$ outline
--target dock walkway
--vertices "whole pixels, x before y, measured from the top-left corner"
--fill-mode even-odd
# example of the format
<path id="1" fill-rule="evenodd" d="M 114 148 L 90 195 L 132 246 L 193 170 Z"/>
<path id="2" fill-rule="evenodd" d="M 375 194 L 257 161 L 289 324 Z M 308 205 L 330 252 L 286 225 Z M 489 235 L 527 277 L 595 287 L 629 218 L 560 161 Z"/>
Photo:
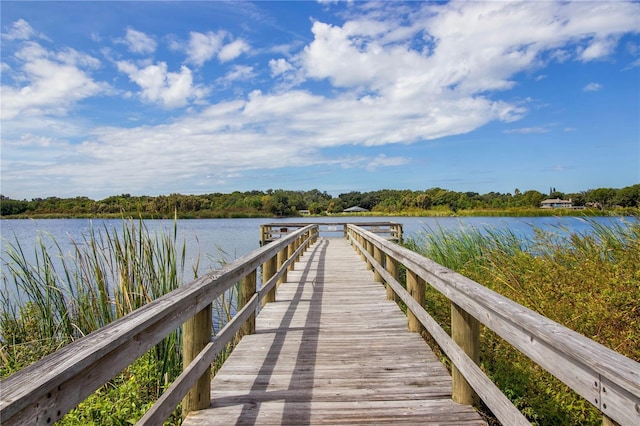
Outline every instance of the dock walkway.
<path id="1" fill-rule="evenodd" d="M 472 407 L 458 404 L 451 400 L 451 377 L 419 335 L 408 331 L 406 317 L 394 302 L 387 300 L 384 287 L 373 280 L 373 275 L 346 239 L 324 238 L 312 245 L 277 290 L 276 301 L 266 305 L 256 318 L 256 334 L 244 336 L 212 381 L 211 388 L 211 408 L 190 413 L 183 425 L 276 424 L 301 425 L 308 424 L 402 424 L 479 425 L 486 424 Z"/>

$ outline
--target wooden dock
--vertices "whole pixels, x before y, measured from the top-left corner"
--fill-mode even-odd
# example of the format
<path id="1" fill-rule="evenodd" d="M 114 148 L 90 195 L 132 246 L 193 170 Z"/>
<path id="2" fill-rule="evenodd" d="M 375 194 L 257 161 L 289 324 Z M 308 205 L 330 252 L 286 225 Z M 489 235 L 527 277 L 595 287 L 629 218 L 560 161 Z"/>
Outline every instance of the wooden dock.
<path id="1" fill-rule="evenodd" d="M 275 302 L 267 303 L 256 319 L 256 333 L 243 338 L 214 378 L 211 385 L 211 408 L 192 412 L 185 420 L 184 425 L 277 424 L 301 425 L 308 424 L 403 424 L 477 425 L 486 424 L 472 407 L 458 404 L 451 400 L 451 376 L 431 351 L 419 334 L 408 331 L 406 317 L 394 302 L 387 300 L 384 286 L 374 281 L 374 276 L 346 239 L 321 239 L 311 247 L 289 273 L 287 281 L 279 286 Z"/>
<path id="2" fill-rule="evenodd" d="M 479 366 L 480 324 L 492 331 L 602 412 L 604 425 L 636 426 L 640 424 L 640 364 L 396 243 L 403 233 L 397 224 L 370 224 L 370 230 L 352 223 L 329 231 L 341 231 L 344 238 L 320 238 L 323 224 L 309 223 L 295 230 L 275 223 L 261 229 L 262 243 L 270 243 L 155 300 L 0 381 L 0 423 L 5 426 L 30 424 L 51 425 L 175 330 L 182 326 L 183 371 L 138 421 L 139 426 L 161 425 L 181 405 L 185 425 L 272 424 L 486 424 L 472 406 L 480 399 L 502 425 L 528 426 L 530 422 Z M 212 330 L 212 304 L 239 283 L 243 293 L 234 316 L 221 330 Z M 430 285 L 449 299 L 451 307 L 450 334 L 424 310 L 425 285 Z M 422 329 L 436 342 L 452 366 L 452 378 L 418 334 L 407 331 Z M 212 381 L 210 367 L 241 330 L 245 335 Z M 408 317 L 387 297 L 400 300 Z M 260 304 L 265 304 L 256 320 L 254 315 Z M 263 277 L 257 289 L 258 270 Z"/>

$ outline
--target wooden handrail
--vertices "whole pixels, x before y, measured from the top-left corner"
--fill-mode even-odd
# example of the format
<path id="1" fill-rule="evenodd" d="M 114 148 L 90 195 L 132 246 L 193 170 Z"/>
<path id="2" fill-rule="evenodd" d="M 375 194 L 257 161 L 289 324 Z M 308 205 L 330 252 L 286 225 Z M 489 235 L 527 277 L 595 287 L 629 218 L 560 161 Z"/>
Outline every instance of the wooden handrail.
<path id="1" fill-rule="evenodd" d="M 197 313 L 201 311 L 234 285 L 257 270 L 263 264 L 294 243 L 299 247 L 272 279 L 250 298 L 248 303 L 235 316 L 236 320 L 228 324 L 195 358 L 196 364 L 184 366 L 185 371 L 171 388 L 177 388 L 160 400 L 164 405 L 166 400 L 179 401 L 202 374 L 201 368 L 209 365 L 208 361 L 226 345 L 255 310 L 259 301 L 300 254 L 317 237 L 317 225 L 308 225 L 227 265 L 220 269 L 188 283 L 127 315 L 0 381 L 2 391 L 0 403 L 0 421 L 1 425 L 22 424 L 50 424 L 59 419 L 101 386 Z M 163 405 L 158 411 L 166 414 L 167 407 Z M 152 412 L 153 422 L 161 416 Z"/>
<path id="2" fill-rule="evenodd" d="M 409 294 L 373 255 L 367 246 L 371 244 L 445 295 L 452 303 L 496 333 L 540 366 L 566 384 L 600 410 L 605 416 L 623 425 L 640 425 L 640 364 L 507 298 L 502 296 L 479 284 L 414 252 L 386 240 L 355 225 L 348 225 L 348 233 L 350 240 L 394 292 L 427 330 L 486 404 L 503 424 L 522 424 L 526 421 L 499 391 L 476 365 Z"/>
<path id="3" fill-rule="evenodd" d="M 282 237 L 295 230 L 309 225 L 311 222 L 278 222 L 274 223 L 267 223 L 260 225 L 261 245 Z M 402 224 L 394 222 L 387 222 L 374 221 L 370 222 L 359 222 L 358 226 L 380 235 L 385 235 L 389 239 L 401 242 L 403 235 L 403 228 Z M 347 225 L 353 222 L 337 221 L 314 221 L 313 224 L 319 226 L 318 230 L 319 234 L 329 233 L 330 235 L 337 236 L 336 234 L 343 234 L 346 238 Z"/>

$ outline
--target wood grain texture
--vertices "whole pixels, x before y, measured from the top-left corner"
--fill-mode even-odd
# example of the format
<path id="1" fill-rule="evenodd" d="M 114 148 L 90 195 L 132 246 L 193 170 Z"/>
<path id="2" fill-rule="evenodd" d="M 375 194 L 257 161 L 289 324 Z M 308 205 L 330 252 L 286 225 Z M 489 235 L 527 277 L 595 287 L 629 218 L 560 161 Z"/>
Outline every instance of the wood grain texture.
<path id="1" fill-rule="evenodd" d="M 385 286 L 374 281 L 373 274 L 345 239 L 321 239 L 303 255 L 295 270 L 288 273 L 288 280 L 278 288 L 276 301 L 265 306 L 257 317 L 255 334 L 244 337 L 212 381 L 211 394 L 211 408 L 191 413 L 185 420 L 184 425 L 237 424 L 393 424 L 402 423 L 425 424 L 485 424 L 473 408 L 451 401 L 451 377 L 419 335 L 408 331 L 406 318 L 394 302 L 387 299 Z"/>

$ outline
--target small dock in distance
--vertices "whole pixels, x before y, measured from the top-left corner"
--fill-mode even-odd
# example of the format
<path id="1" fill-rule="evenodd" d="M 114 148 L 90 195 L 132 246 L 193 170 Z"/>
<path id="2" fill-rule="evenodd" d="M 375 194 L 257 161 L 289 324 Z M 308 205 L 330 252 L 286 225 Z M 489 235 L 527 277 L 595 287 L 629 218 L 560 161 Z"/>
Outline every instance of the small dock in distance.
<path id="1" fill-rule="evenodd" d="M 480 425 L 485 423 L 472 407 L 455 403 L 451 398 L 451 376 L 418 333 L 408 331 L 406 317 L 395 302 L 387 300 L 385 287 L 374 281 L 374 276 L 345 238 L 323 238 L 310 247 L 277 290 L 275 301 L 267 304 L 256 318 L 256 332 L 243 338 L 211 382 L 211 408 L 192 412 L 184 421 L 184 425 L 275 424 L 291 425 L 320 424 L 456 424 Z"/>

